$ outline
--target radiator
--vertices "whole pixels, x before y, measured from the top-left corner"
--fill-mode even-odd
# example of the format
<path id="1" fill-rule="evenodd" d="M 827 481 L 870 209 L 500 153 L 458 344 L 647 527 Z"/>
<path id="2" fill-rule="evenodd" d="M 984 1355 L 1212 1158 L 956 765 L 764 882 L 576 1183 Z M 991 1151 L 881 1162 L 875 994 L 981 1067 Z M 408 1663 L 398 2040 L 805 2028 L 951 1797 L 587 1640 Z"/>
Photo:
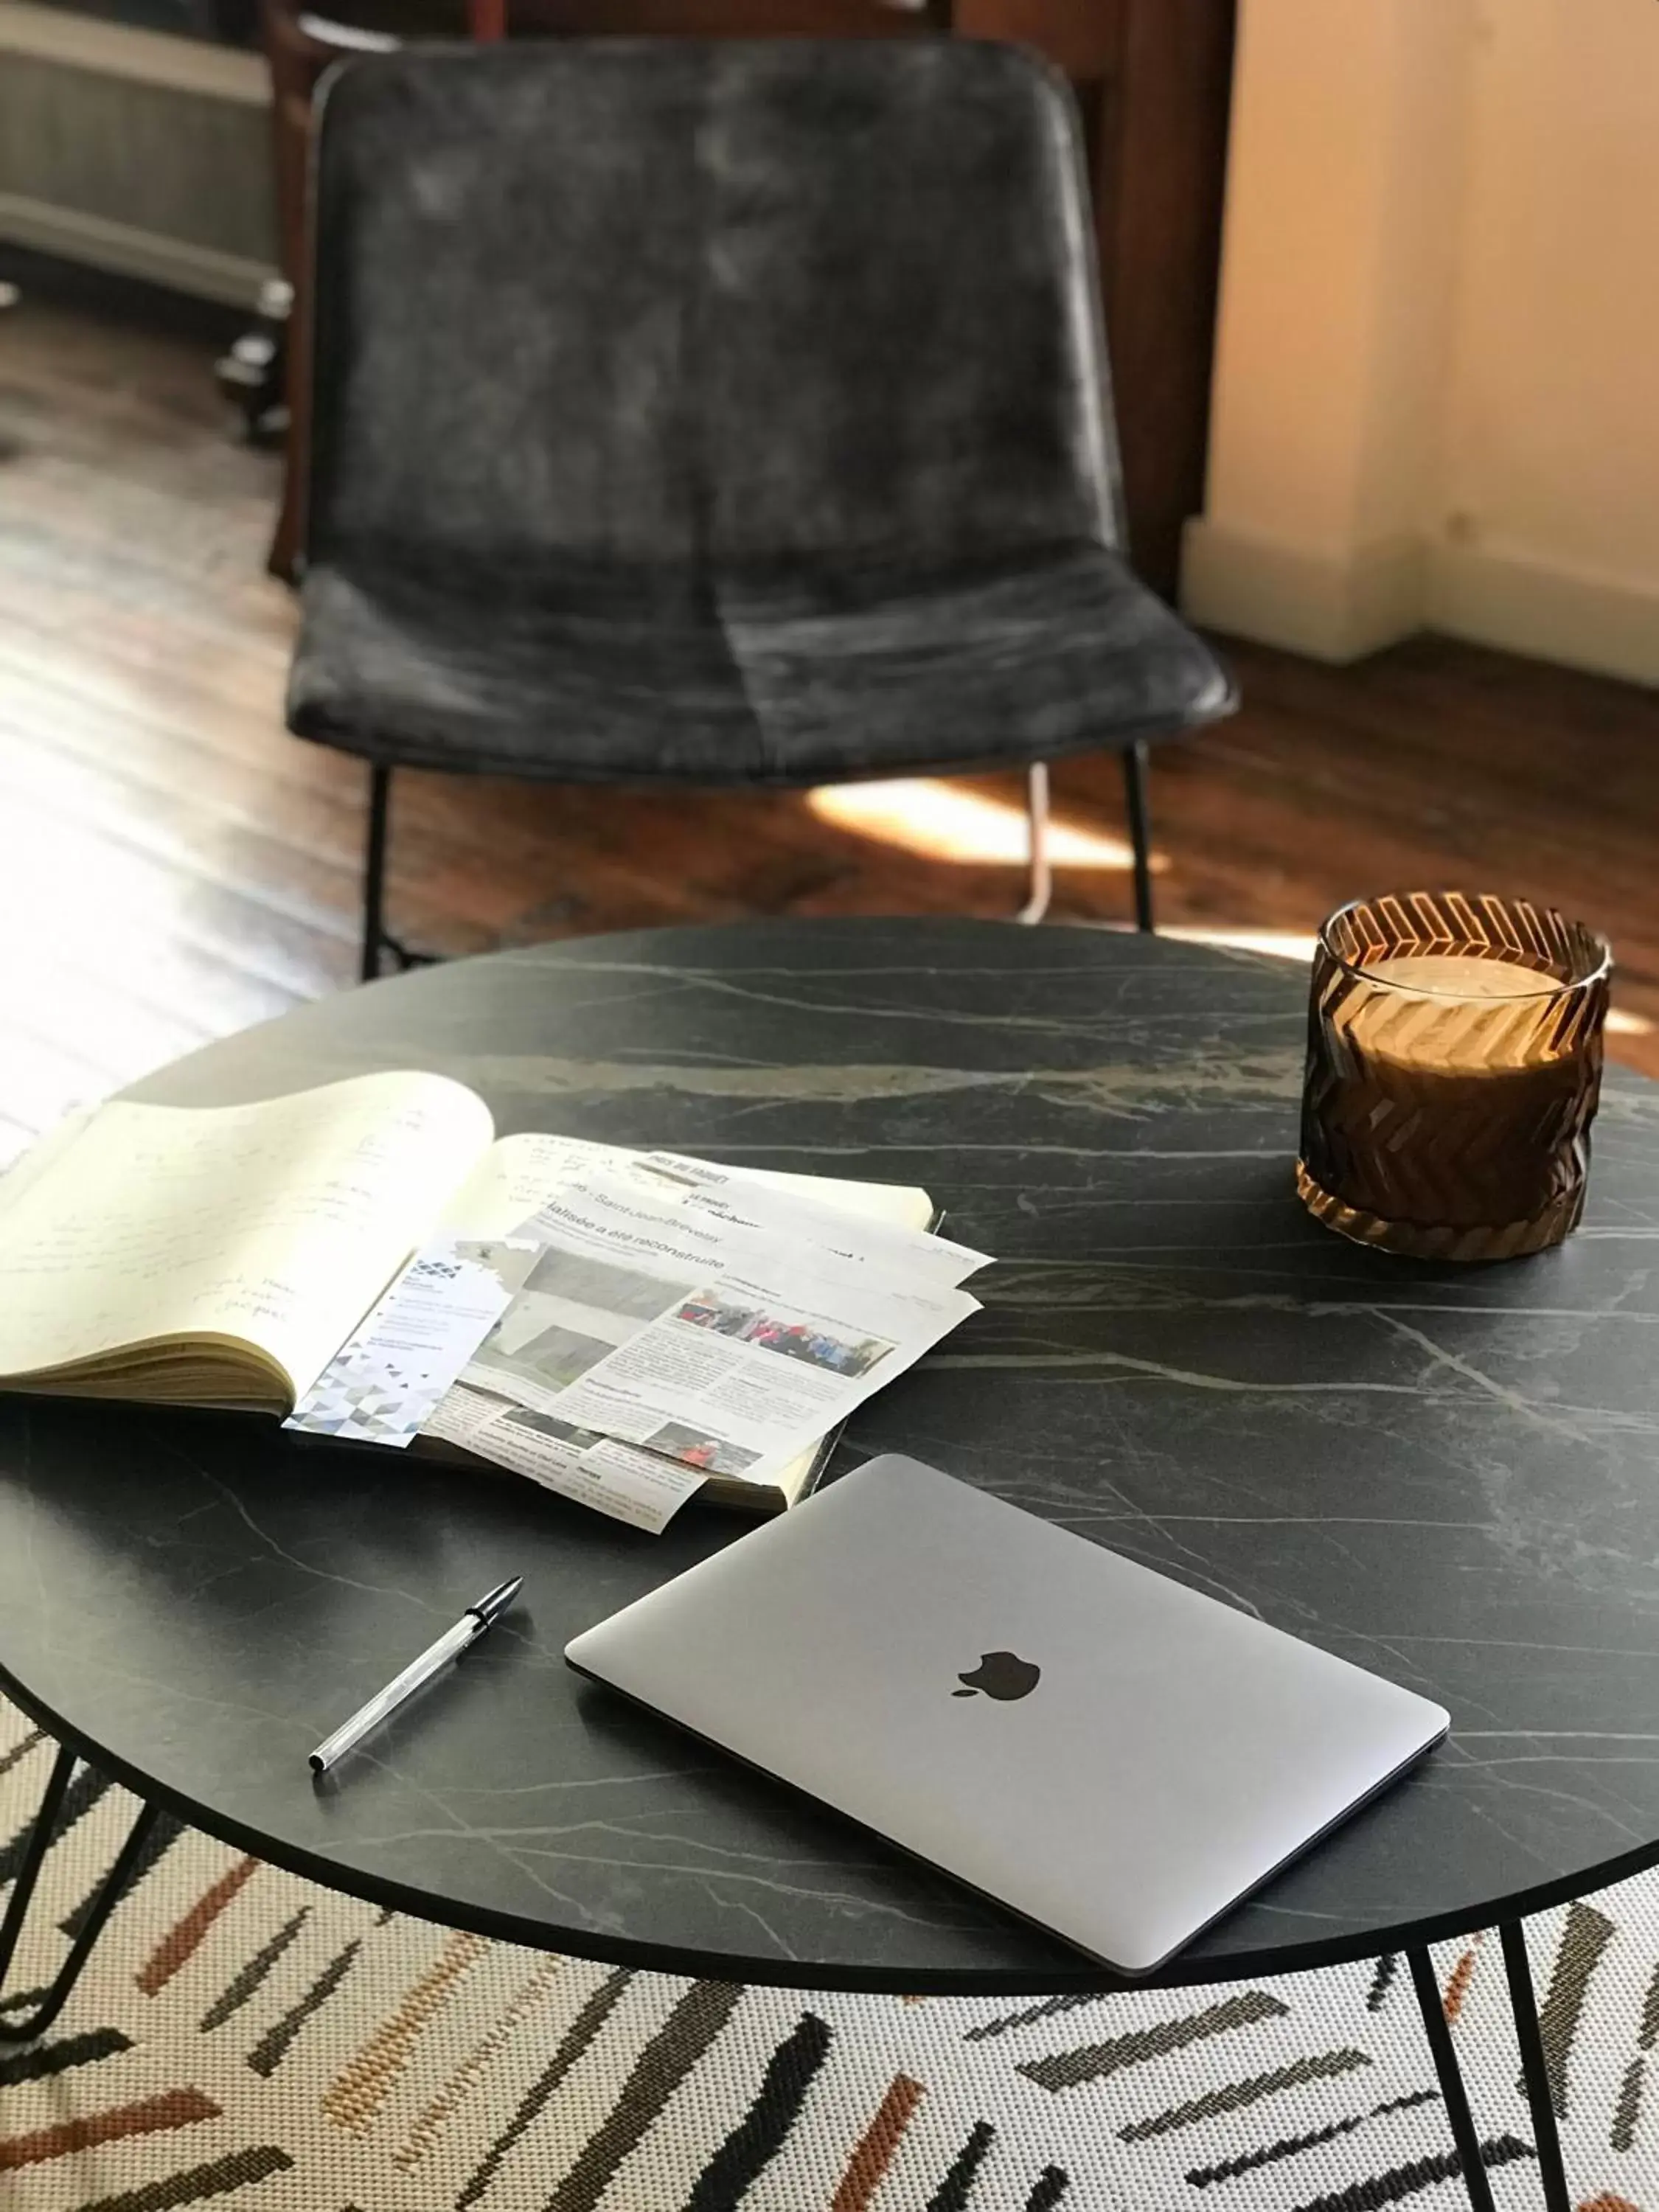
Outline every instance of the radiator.
<path id="1" fill-rule="evenodd" d="M 0 0 L 0 239 L 215 300 L 252 306 L 276 258 L 268 84 L 263 58 L 239 50 L 122 25 L 64 9 Z"/>

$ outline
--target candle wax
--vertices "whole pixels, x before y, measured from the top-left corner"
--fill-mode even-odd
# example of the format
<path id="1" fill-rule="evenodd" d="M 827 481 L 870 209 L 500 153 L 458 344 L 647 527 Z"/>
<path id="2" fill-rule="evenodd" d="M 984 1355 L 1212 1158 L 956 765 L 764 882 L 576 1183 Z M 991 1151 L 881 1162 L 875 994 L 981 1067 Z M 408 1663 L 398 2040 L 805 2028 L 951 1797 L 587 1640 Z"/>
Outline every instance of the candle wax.
<path id="1" fill-rule="evenodd" d="M 1463 999 L 1498 1000 L 1545 995 L 1564 986 L 1550 973 L 1511 962 L 1450 954 L 1398 955 L 1368 966 L 1364 973 L 1403 989 Z"/>
<path id="2" fill-rule="evenodd" d="M 1531 1218 L 1553 1195 L 1562 1123 L 1581 1090 L 1576 1056 L 1542 1049 L 1552 994 L 1568 988 L 1547 972 L 1516 962 L 1425 952 L 1389 957 L 1363 970 L 1365 984 L 1338 1014 L 1336 1025 L 1355 1056 L 1352 1081 L 1324 1107 L 1328 1126 L 1350 1152 L 1343 1176 L 1343 1196 L 1382 1218 L 1404 1218 L 1410 1205 L 1432 1204 L 1438 1219 L 1475 1224 Z M 1443 1139 L 1451 1165 L 1437 1176 L 1421 1169 Z M 1425 1181 L 1433 1197 L 1406 1194 Z"/>

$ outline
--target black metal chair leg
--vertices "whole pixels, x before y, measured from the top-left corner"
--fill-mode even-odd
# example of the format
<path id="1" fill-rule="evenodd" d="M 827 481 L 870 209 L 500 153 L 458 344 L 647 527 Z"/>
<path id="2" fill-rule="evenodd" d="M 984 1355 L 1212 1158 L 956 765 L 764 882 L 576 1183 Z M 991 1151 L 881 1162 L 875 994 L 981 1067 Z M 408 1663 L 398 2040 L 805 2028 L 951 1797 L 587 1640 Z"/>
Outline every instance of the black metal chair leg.
<path id="1" fill-rule="evenodd" d="M 1137 927 L 1146 933 L 1155 930 L 1152 897 L 1147 795 L 1148 744 L 1143 739 L 1123 750 L 1122 759 L 1127 806 L 1133 855 L 1133 885 Z"/>
<path id="2" fill-rule="evenodd" d="M 1502 1949 L 1531 2118 L 1547 2212 L 1572 2212 L 1559 2142 L 1553 2090 L 1540 2030 L 1534 1992 L 1523 1930 L 1519 1922 L 1505 1922 L 1500 1927 Z"/>
<path id="3" fill-rule="evenodd" d="M 1419 1948 L 1407 1953 L 1413 1980 L 1458 2154 L 1462 2176 L 1473 2212 L 1496 2212 L 1491 2185 L 1432 1962 L 1425 1948 Z"/>
<path id="4" fill-rule="evenodd" d="M 377 763 L 372 765 L 363 890 L 362 932 L 360 975 L 362 981 L 374 981 L 380 973 L 380 958 L 383 938 L 383 906 L 389 805 L 391 768 Z"/>
<path id="5" fill-rule="evenodd" d="M 54 2022 L 68 2000 L 109 1916 L 125 1892 L 157 1814 L 157 1807 L 142 1804 L 124 1846 L 90 1905 L 65 1961 L 33 2012 L 21 2021 L 0 2019 L 0 2040 L 25 2042 L 40 2035 Z M 0 1933 L 0 1990 L 10 1967 L 77 1758 L 68 1747 L 61 1748 L 45 1790 Z"/>

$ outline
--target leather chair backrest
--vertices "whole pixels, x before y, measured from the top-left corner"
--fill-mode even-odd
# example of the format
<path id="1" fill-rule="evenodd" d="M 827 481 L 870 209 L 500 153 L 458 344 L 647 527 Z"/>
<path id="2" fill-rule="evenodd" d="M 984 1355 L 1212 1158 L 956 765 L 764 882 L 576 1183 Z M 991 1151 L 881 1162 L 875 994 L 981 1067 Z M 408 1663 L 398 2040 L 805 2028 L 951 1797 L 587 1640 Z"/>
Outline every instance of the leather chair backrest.
<path id="1" fill-rule="evenodd" d="M 1041 545 L 1116 541 L 1115 465 L 1090 222 L 1069 92 L 1044 64 L 1019 50 L 961 40 L 555 40 L 403 52 L 348 64 L 326 85 L 318 134 L 311 555 L 346 566 L 419 563 L 690 573 L 796 565 L 859 570 L 997 559 Z"/>

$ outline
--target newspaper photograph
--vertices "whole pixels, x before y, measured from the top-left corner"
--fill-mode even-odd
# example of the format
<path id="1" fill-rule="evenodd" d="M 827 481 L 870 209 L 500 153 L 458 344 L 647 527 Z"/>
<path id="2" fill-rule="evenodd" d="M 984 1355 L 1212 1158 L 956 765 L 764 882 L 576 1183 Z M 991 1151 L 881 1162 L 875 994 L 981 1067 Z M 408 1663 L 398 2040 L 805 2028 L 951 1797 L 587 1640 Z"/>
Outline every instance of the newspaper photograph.
<path id="1" fill-rule="evenodd" d="M 978 1307 L 963 1289 L 890 1279 L 885 1272 L 839 1261 L 834 1253 L 661 1200 L 629 1178 L 594 1178 L 550 1201 L 520 1233 L 544 1245 L 518 1296 L 466 1367 L 462 1380 L 527 1410 L 681 1462 L 690 1469 L 769 1480 Z"/>
<path id="2" fill-rule="evenodd" d="M 522 1413 L 505 1415 L 491 1433 L 507 1438 L 505 1463 L 549 1489 L 652 1533 L 660 1533 L 680 1506 L 701 1489 L 706 1478 L 704 1471 L 605 1437 L 591 1437 L 578 1449 L 531 1425 L 546 1423 L 550 1417 Z M 573 1438 L 586 1432 L 570 1431 Z"/>
<path id="3" fill-rule="evenodd" d="M 897 1348 L 891 1341 L 872 1338 L 853 1340 L 775 1312 L 724 1297 L 718 1288 L 704 1286 L 695 1292 L 675 1310 L 675 1319 L 774 1353 L 778 1357 L 795 1359 L 838 1375 L 862 1377 Z"/>
<path id="4" fill-rule="evenodd" d="M 757 1483 L 749 1477 L 754 1456 L 705 1437 L 691 1425 L 665 1425 L 665 1455 L 616 1442 L 457 1382 L 423 1423 L 422 1437 L 456 1446 L 637 1526 L 665 1526 L 673 1511 L 715 1478 L 725 1502 L 752 1499 L 757 1510 L 777 1510 L 799 1499 L 817 1467 L 820 1440 L 772 1480 Z"/>
<path id="5" fill-rule="evenodd" d="M 544 1248 L 532 1267 L 515 1300 L 469 1364 L 469 1379 L 477 1385 L 543 1407 L 691 1290 L 693 1283 L 554 1245 Z"/>
<path id="6" fill-rule="evenodd" d="M 463 1386 L 452 1392 L 427 1431 L 463 1446 L 549 1490 L 650 1533 L 660 1533 L 680 1507 L 702 1487 L 708 1470 L 624 1444 L 535 1412 L 511 1407 Z"/>

